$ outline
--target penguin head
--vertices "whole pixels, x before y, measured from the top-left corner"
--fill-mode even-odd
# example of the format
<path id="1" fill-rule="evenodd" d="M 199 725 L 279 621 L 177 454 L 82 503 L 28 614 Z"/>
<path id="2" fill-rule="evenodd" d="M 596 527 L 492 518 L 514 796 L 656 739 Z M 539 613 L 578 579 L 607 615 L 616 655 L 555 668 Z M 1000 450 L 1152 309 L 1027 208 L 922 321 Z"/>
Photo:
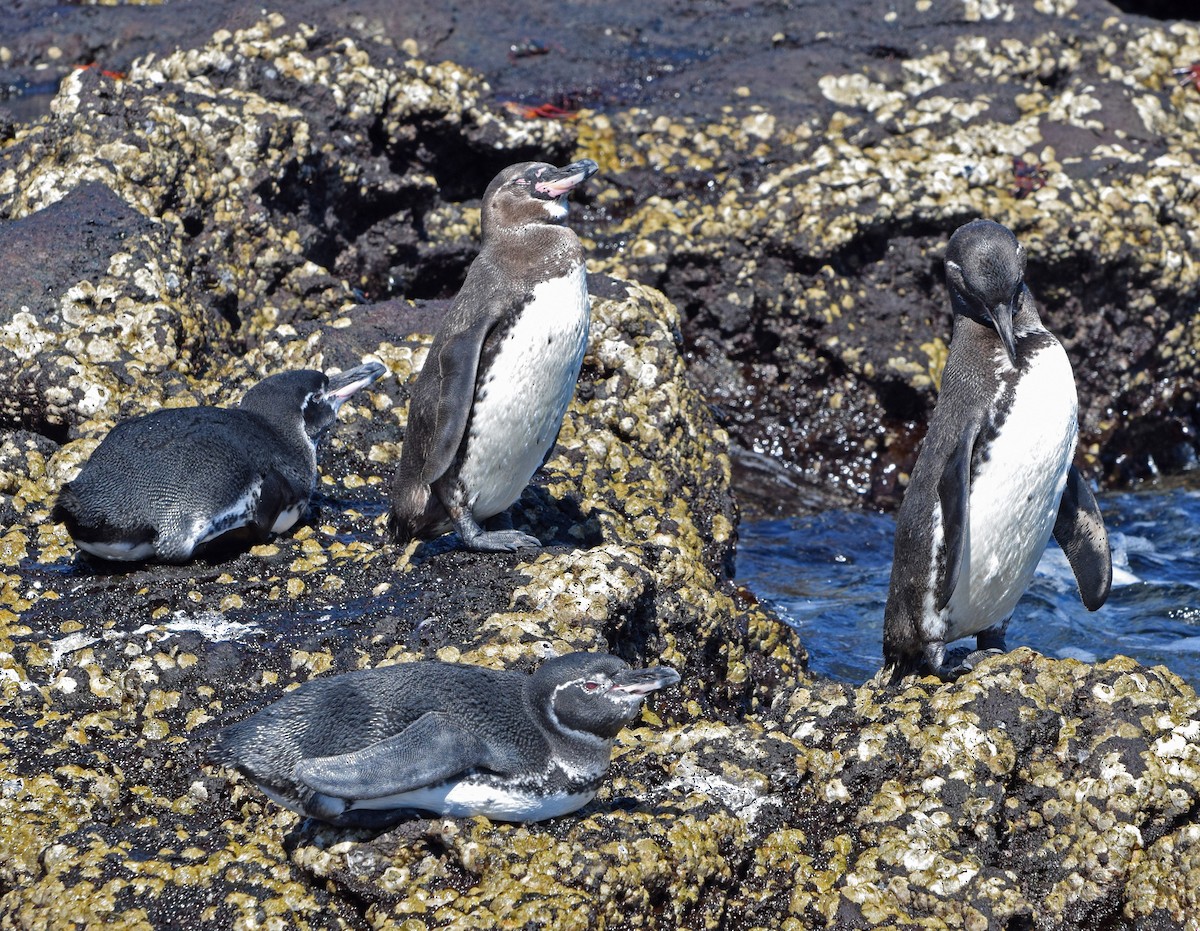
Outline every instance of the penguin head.
<path id="1" fill-rule="evenodd" d="M 481 220 L 484 236 L 493 230 L 551 223 L 560 225 L 567 214 L 566 199 L 570 192 L 585 181 L 599 169 L 593 160 L 585 159 L 559 169 L 546 163 L 532 162 L 518 163 L 503 170 L 491 182 L 484 194 Z"/>
<path id="2" fill-rule="evenodd" d="M 387 371 L 381 363 L 371 362 L 332 376 L 313 370 L 297 370 L 270 376 L 248 390 L 240 404 L 240 408 L 254 412 L 274 422 L 286 422 L 284 418 L 300 418 L 306 435 L 315 447 L 326 429 L 333 423 L 342 404 L 356 391 L 374 382 Z"/>
<path id="3" fill-rule="evenodd" d="M 950 239 L 945 256 L 946 277 L 954 311 L 995 330 L 1012 364 L 1016 365 L 1016 350 L 1012 319 L 1020 308 L 1025 289 L 1024 276 L 1026 265 L 1026 252 L 1012 232 L 1001 224 L 980 218 L 958 228 Z"/>
<path id="4" fill-rule="evenodd" d="M 579 652 L 549 659 L 543 663 L 530 679 L 529 687 L 532 701 L 553 729 L 570 734 L 586 734 L 609 741 L 639 713 L 642 702 L 651 692 L 679 681 L 680 675 L 668 666 L 634 670 L 619 658 L 608 654 Z"/>

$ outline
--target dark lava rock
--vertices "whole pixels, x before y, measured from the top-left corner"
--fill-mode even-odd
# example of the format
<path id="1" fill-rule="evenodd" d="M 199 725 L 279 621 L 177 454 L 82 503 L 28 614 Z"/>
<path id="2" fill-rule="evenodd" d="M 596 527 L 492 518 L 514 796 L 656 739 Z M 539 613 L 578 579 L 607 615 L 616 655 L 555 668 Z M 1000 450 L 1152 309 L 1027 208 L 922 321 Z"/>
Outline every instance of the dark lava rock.
<path id="1" fill-rule="evenodd" d="M 1168 74 L 1200 45 L 1196 27 L 1120 17 L 1097 0 L 1040 2 L 1029 9 L 983 0 L 923 0 L 901 13 L 888 4 L 710 7 L 674 3 L 607 28 L 612 9 L 581 9 L 577 35 L 591 44 L 577 69 L 564 68 L 548 20 L 504 6 L 457 9 L 372 3 L 303 25 L 234 4 L 166 6 L 208 29 L 243 21 L 181 51 L 68 75 L 43 122 L 17 125 L 0 147 L 0 219 L 16 273 L 2 280 L 4 377 L 35 371 L 35 381 L 0 383 L 0 926 L 427 928 L 1183 927 L 1200 908 L 1200 712 L 1194 692 L 1169 673 L 1119 658 L 1092 666 L 1015 651 L 948 685 L 913 679 L 903 691 L 808 680 L 797 635 L 728 580 L 737 534 L 727 433 L 714 419 L 710 399 L 746 445 L 799 464 L 793 485 L 888 499 L 914 449 L 946 348 L 938 248 L 955 224 L 982 211 L 1011 223 L 1031 249 L 1031 281 L 1075 359 L 1084 399 L 1085 456 L 1136 475 L 1158 446 L 1119 462 L 1121 428 L 1177 421 L 1183 463 L 1194 422 L 1194 142 L 1199 97 Z M 579 815 L 534 825 L 419 818 L 383 834 L 331 830 L 281 810 L 238 776 L 203 764 L 210 736 L 312 676 L 429 657 L 527 669 L 549 650 L 613 650 L 636 664 L 665 662 L 684 673 L 622 736 L 604 789 Z M 578 152 L 605 166 L 574 215 L 596 264 L 592 332 L 580 384 L 552 459 L 515 508 L 516 523 L 547 541 L 542 552 L 478 556 L 441 541 L 395 548 L 381 537 L 386 487 L 406 425 L 408 391 L 439 313 L 478 242 L 478 194 L 499 163 Z M 284 367 L 340 368 L 378 358 L 393 374 L 353 398 L 327 442 L 315 514 L 299 529 L 266 545 L 181 567 L 99 566 L 83 560 L 48 516 L 54 494 L 118 418 L 166 404 L 235 402 L 246 385 Z M 505 108 L 476 72 L 415 57 L 478 36 L 510 89 L 523 74 L 532 93 Z M 605 70 L 584 117 L 559 123 L 521 109 L 588 81 Z M 82 31 L 48 61 L 100 47 Z M 104 14 L 69 6 L 57 14 L 98 29 Z M 121 8 L 108 23 L 154 22 L 149 8 Z"/>
<path id="2" fill-rule="evenodd" d="M 939 254 L 955 226 L 983 214 L 1014 227 L 1030 251 L 1030 283 L 1075 363 L 1081 398 L 1081 460 L 1101 482 L 1123 484 L 1198 464 L 1194 309 L 1200 293 L 1193 261 L 1195 128 L 1200 96 L 1170 73 L 1200 57 L 1187 4 L 1067 0 L 1029 5 L 973 0 L 922 0 L 903 10 L 881 0 L 835 8 L 826 3 L 706 5 L 675 0 L 646 9 L 575 4 L 534 9 L 504 0 L 474 4 L 362 2 L 351 8 L 300 1 L 287 9 L 319 63 L 296 71 L 275 54 L 246 57 L 227 41 L 236 29 L 254 31 L 259 6 L 219 0 L 110 11 L 30 2 L 0 35 L 13 72 L 62 74 L 90 89 L 92 110 L 126 81 L 151 82 L 190 120 L 185 155 L 233 176 L 220 192 L 197 191 L 184 164 L 156 169 L 177 180 L 151 214 L 177 213 L 189 234 L 190 271 L 205 306 L 224 315 L 252 344 L 263 298 L 238 277 L 252 253 L 276 266 L 265 279 L 275 320 L 292 320 L 313 303 L 341 300 L 341 280 L 367 299 L 449 297 L 474 253 L 473 200 L 505 158 L 566 158 L 572 146 L 603 164 L 603 178 L 581 198 L 600 268 L 662 289 L 681 308 L 690 368 L 733 437 L 747 497 L 790 511 L 832 501 L 893 504 L 903 487 L 933 401 L 949 329 Z M 428 98 L 461 96 L 466 107 L 452 132 L 379 75 L 340 84 L 360 64 L 398 64 L 415 56 L 450 60 L 481 72 L 491 86 L 432 82 Z M 193 61 L 217 28 L 220 46 L 182 94 L 149 56 L 179 45 Z M 270 115 L 219 120 L 208 99 L 252 92 L 273 103 Z M 153 119 L 153 107 L 120 94 L 134 124 Z M 253 233 L 263 226 L 283 231 L 276 256 Z M 538 117 L 584 109 L 574 122 Z M 127 134 L 129 125 L 106 123 L 101 132 Z M 101 66 L 78 75 L 69 68 L 96 60 Z M 104 135 L 80 143 L 100 149 Z"/>

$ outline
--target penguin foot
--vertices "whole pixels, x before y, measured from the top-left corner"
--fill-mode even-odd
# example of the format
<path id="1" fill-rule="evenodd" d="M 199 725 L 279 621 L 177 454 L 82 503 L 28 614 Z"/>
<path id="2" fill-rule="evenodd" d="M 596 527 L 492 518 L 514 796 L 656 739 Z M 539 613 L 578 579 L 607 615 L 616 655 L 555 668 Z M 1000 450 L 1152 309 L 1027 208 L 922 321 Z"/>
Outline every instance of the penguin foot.
<path id="1" fill-rule="evenodd" d="M 962 658 L 956 666 L 950 668 L 943 666 L 938 672 L 939 676 L 947 681 L 952 681 L 957 679 L 976 668 L 982 661 L 992 656 L 1003 655 L 1005 651 L 997 648 L 988 648 L 974 650 Z"/>
<path id="2" fill-rule="evenodd" d="M 466 549 L 478 552 L 512 552 L 525 548 L 542 548 L 542 543 L 537 537 L 512 529 L 511 520 L 505 517 L 493 518 L 501 526 L 484 531 L 469 512 L 463 508 L 448 508 L 453 525 Z"/>
<path id="3" fill-rule="evenodd" d="M 542 548 L 542 543 L 538 538 L 517 530 L 507 530 L 485 531 L 480 530 L 476 535 L 469 537 L 463 537 L 464 546 L 470 550 L 480 552 L 511 552 L 526 548 Z"/>

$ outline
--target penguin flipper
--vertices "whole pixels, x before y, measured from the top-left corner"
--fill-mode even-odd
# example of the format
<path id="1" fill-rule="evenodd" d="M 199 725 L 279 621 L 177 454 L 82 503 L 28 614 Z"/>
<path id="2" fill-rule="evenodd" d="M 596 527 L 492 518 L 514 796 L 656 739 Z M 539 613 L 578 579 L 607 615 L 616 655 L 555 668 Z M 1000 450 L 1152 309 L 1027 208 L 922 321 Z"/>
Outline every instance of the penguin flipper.
<path id="1" fill-rule="evenodd" d="M 473 769 L 494 769 L 493 755 L 480 739 L 453 717 L 441 712 L 427 712 L 403 731 L 360 750 L 332 756 L 302 760 L 295 767 L 294 774 L 297 779 L 321 794 L 348 800 L 379 799 L 442 783 Z"/>
<path id="2" fill-rule="evenodd" d="M 426 484 L 431 485 L 449 470 L 460 447 L 473 405 L 468 401 L 475 395 L 475 383 L 482 346 L 490 326 L 490 320 L 484 320 L 479 324 L 450 335 L 437 350 L 436 357 L 431 360 L 436 366 L 436 384 L 435 413 L 432 435 L 426 447 L 421 479 Z"/>
<path id="3" fill-rule="evenodd" d="M 971 424 L 961 435 L 957 444 L 945 462 L 938 484 L 938 496 L 940 505 L 943 534 L 944 571 L 939 578 L 935 607 L 939 612 L 948 605 L 956 588 L 962 563 L 969 517 L 970 469 L 974 446 L 979 430 L 978 424 Z"/>
<path id="4" fill-rule="evenodd" d="M 1053 530 L 1053 536 L 1066 555 L 1077 581 L 1082 602 L 1089 611 L 1095 611 L 1105 603 L 1111 588 L 1112 576 L 1111 554 L 1106 529 L 1095 498 L 1079 470 L 1073 464 L 1069 471 Z"/>

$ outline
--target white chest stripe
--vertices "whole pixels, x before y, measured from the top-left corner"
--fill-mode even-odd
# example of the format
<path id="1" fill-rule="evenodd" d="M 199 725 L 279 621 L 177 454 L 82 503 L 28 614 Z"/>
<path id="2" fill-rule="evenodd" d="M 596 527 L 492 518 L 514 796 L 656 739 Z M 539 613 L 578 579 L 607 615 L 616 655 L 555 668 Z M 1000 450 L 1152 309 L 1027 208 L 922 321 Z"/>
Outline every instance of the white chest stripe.
<path id="1" fill-rule="evenodd" d="M 478 385 L 466 455 L 459 476 L 472 497 L 471 508 L 477 520 L 484 520 L 507 509 L 520 495 L 553 444 L 571 398 L 586 349 L 590 313 L 583 266 L 566 276 L 542 283 L 533 290 L 532 299 L 509 330 Z"/>
<path id="2" fill-rule="evenodd" d="M 1028 586 L 1051 533 L 1077 440 L 1077 398 L 1071 366 L 1061 346 L 1055 343 L 1041 350 L 1016 385 L 1008 414 L 988 449 L 988 457 L 973 475 L 963 559 L 957 587 L 945 613 L 947 641 L 972 634 L 1007 618 Z"/>

